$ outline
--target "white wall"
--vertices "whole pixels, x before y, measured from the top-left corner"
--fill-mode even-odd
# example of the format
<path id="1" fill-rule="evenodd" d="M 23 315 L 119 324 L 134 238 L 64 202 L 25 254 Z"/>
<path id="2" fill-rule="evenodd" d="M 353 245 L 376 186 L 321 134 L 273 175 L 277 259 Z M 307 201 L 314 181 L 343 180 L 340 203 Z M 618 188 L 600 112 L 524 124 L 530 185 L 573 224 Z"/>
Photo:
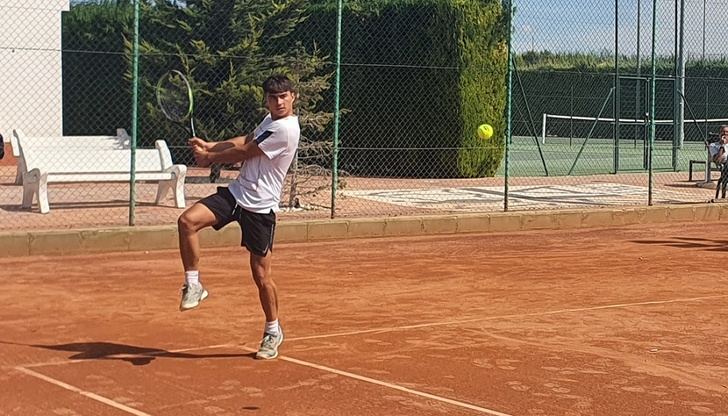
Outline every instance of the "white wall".
<path id="1" fill-rule="evenodd" d="M 61 12 L 69 9 L 69 0 L 0 0 L 0 133 L 8 140 L 13 128 L 19 128 L 29 135 L 62 135 L 62 84 L 61 61 Z"/>

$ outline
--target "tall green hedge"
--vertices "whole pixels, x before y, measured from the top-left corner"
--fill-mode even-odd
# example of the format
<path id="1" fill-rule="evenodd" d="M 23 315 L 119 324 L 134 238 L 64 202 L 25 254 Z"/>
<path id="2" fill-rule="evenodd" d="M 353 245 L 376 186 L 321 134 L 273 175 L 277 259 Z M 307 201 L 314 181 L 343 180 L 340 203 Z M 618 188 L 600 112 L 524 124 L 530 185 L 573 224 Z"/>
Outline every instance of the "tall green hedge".
<path id="1" fill-rule="evenodd" d="M 480 177 L 494 174 L 502 158 L 503 148 L 507 31 L 501 3 L 497 0 L 382 0 L 375 1 L 347 2 L 343 12 L 341 105 L 344 110 L 341 127 L 341 168 L 353 174 L 366 175 L 428 177 Z M 297 31 L 299 38 L 316 44 L 332 57 L 335 53 L 335 33 L 332 29 L 336 12 L 335 3 L 313 6 L 310 17 Z M 476 138 L 477 125 L 488 122 L 495 128 L 494 138 L 486 143 Z"/>

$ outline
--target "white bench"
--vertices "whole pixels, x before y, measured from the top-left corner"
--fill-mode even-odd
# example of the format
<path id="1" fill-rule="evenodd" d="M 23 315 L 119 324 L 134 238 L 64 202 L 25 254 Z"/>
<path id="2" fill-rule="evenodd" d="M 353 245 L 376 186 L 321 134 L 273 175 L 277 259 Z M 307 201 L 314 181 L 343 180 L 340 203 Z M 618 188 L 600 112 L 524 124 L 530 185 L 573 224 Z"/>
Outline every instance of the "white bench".
<path id="1" fill-rule="evenodd" d="M 40 147 L 89 149 L 92 150 L 99 150 L 130 149 L 131 139 L 125 129 L 119 128 L 116 132 L 116 136 L 63 136 L 59 137 L 41 136 L 27 136 L 19 129 L 15 129 L 11 135 L 10 139 L 12 154 L 18 161 L 15 182 L 16 185 L 21 185 L 23 173 L 27 171 L 20 156 L 20 148 L 19 141 L 22 139 L 29 146 Z"/>
<path id="2" fill-rule="evenodd" d="M 48 185 L 52 183 L 112 182 L 129 182 L 131 178 L 130 168 L 131 158 L 131 149 L 119 142 L 114 143 L 110 136 L 82 136 L 71 138 L 36 138 L 26 137 L 14 130 L 14 135 L 19 148 L 19 165 L 23 166 L 22 179 L 23 191 L 22 208 L 30 208 L 35 194 L 41 213 L 49 213 Z M 140 149 L 136 150 L 135 171 L 135 181 L 145 181 L 158 182 L 156 201 L 158 205 L 172 189 L 176 207 L 185 208 L 184 185 L 187 166 L 173 164 L 170 152 L 165 141 L 157 139 L 154 149 Z"/>

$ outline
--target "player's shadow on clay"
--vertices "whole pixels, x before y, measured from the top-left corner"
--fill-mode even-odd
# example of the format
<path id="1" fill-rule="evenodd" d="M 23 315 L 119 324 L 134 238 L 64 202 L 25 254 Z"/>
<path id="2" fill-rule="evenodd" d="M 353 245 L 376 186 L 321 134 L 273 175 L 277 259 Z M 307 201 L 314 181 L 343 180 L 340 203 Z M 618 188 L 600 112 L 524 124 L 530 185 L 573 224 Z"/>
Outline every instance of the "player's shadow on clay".
<path id="1" fill-rule="evenodd" d="M 671 247 L 691 249 L 702 249 L 708 251 L 712 251 L 723 252 L 728 251 L 728 240 L 701 238 L 677 237 L 672 237 L 674 238 L 663 240 L 633 240 L 633 243 L 655 245 L 661 245 Z"/>
<path id="2" fill-rule="evenodd" d="M 181 359 L 237 358 L 242 358 L 242 357 L 254 359 L 255 353 L 220 354 L 195 354 L 183 352 L 175 352 L 162 349 L 142 347 L 129 345 L 106 342 L 93 342 L 60 344 L 56 345 L 22 344 L 0 341 L 5 344 L 24 345 L 51 350 L 73 352 L 77 353 L 67 357 L 71 360 L 114 360 L 125 361 L 137 366 L 142 365 L 146 365 L 158 357 Z"/>

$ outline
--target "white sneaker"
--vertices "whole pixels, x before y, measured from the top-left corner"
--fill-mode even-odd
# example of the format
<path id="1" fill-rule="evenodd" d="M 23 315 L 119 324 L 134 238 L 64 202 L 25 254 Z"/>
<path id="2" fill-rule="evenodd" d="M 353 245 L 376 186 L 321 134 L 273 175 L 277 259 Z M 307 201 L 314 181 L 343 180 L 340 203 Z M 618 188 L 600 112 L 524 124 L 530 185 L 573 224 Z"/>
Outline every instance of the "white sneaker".
<path id="1" fill-rule="evenodd" d="M 282 343 L 284 338 L 282 328 L 277 336 L 269 333 L 265 333 L 262 340 L 260 347 L 256 355 L 256 359 L 275 359 L 278 355 L 278 348 Z"/>
<path id="2" fill-rule="evenodd" d="M 180 311 L 185 311 L 197 307 L 202 301 L 208 297 L 208 293 L 202 285 L 196 284 L 185 284 L 182 288 L 182 295 L 180 305 L 179 307 Z"/>

